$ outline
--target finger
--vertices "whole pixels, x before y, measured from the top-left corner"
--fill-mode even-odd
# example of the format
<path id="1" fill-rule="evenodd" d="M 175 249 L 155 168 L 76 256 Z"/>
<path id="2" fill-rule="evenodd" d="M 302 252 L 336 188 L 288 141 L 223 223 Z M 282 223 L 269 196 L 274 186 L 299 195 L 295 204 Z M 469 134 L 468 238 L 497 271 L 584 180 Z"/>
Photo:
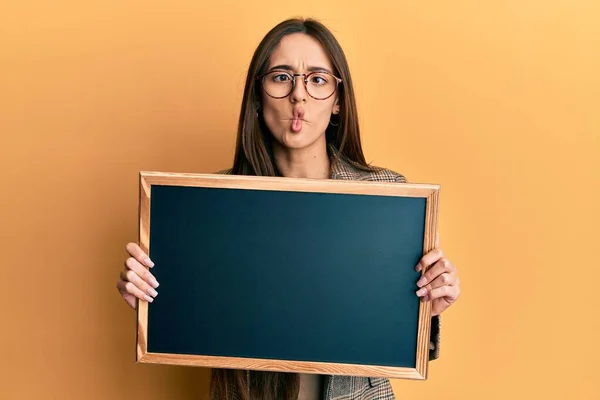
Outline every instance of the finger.
<path id="1" fill-rule="evenodd" d="M 137 309 L 137 305 L 138 299 L 134 296 L 128 293 L 123 293 L 119 287 L 119 283 L 116 284 L 117 288 L 125 301 L 132 309 Z"/>
<path id="2" fill-rule="evenodd" d="M 147 268 L 142 265 L 133 257 L 129 257 L 125 262 L 126 269 L 133 271 L 136 274 L 149 285 L 156 289 L 159 285 L 159 284 L 155 277 L 151 274 Z"/>
<path id="3" fill-rule="evenodd" d="M 123 298 L 132 309 L 136 309 L 137 307 L 137 298 L 131 295 L 127 294 L 126 294 L 122 296 L 124 297 Z"/>
<path id="4" fill-rule="evenodd" d="M 434 300 L 444 298 L 450 303 L 454 302 L 459 296 L 460 292 L 459 286 L 443 286 L 433 289 L 427 296 L 426 294 L 425 300 Z"/>
<path id="5" fill-rule="evenodd" d="M 149 267 L 150 268 L 154 268 L 154 263 L 150 259 L 146 253 L 135 243 L 128 243 L 126 247 L 127 252 L 141 264 Z"/>
<path id="6" fill-rule="evenodd" d="M 122 295 L 128 293 L 132 295 L 141 300 L 146 301 L 151 303 L 153 300 L 153 298 L 145 293 L 134 285 L 133 283 L 124 281 L 125 280 L 121 280 L 117 283 L 117 287 Z"/>
<path id="7" fill-rule="evenodd" d="M 442 286 L 453 286 L 458 284 L 458 279 L 455 274 L 444 272 L 436 278 L 430 283 L 422 287 L 416 292 L 417 296 L 421 297 L 432 291 L 433 289 L 438 288 Z"/>
<path id="8" fill-rule="evenodd" d="M 424 255 L 419 262 L 415 268 L 416 271 L 420 271 L 427 268 L 429 266 L 433 264 L 439 260 L 444 257 L 442 250 L 438 248 L 436 248 Z"/>
<path id="9" fill-rule="evenodd" d="M 417 286 L 422 287 L 426 285 L 444 273 L 454 273 L 454 268 L 450 262 L 446 258 L 442 258 L 433 265 L 417 282 Z"/>
<path id="10" fill-rule="evenodd" d="M 139 289 L 145 293 L 153 297 L 157 297 L 158 293 L 155 289 L 142 279 L 132 270 L 126 270 L 121 272 L 121 280 L 132 283 Z"/>

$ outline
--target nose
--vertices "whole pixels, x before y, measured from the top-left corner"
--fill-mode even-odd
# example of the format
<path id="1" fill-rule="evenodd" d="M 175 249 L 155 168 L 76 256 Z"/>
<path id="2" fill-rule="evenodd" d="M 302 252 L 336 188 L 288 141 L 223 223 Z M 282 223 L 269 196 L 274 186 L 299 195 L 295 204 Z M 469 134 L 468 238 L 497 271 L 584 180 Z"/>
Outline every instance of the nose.
<path id="1" fill-rule="evenodd" d="M 306 88 L 304 82 L 304 75 L 300 74 L 294 74 L 294 86 L 291 94 L 290 95 L 290 99 L 293 103 L 306 101 L 307 95 Z"/>

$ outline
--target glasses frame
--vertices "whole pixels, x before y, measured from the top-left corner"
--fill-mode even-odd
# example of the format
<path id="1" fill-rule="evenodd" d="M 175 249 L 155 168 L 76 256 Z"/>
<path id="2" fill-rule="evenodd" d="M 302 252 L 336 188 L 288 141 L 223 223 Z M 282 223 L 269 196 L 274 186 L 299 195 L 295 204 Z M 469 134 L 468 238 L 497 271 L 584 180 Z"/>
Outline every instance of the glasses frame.
<path id="1" fill-rule="evenodd" d="M 258 76 L 255 78 L 259 80 L 264 91 L 269 97 L 276 99 L 282 99 L 288 97 L 294 90 L 296 86 L 296 77 L 303 77 L 302 81 L 303 81 L 306 93 L 312 98 L 316 100 L 325 100 L 329 98 L 337 92 L 339 85 L 343 80 L 329 72 L 325 71 L 314 71 L 307 74 L 296 74 L 283 70 L 273 70 Z M 267 92 L 264 82 L 264 78 L 268 75 L 275 72 L 284 73 L 292 77 L 292 86 L 289 92 L 284 96 L 279 97 L 273 96 Z M 315 74 L 326 74 L 332 77 L 336 80 L 336 84 L 335 88 L 332 93 L 328 96 L 324 98 L 319 98 L 311 95 L 308 89 L 308 79 Z"/>

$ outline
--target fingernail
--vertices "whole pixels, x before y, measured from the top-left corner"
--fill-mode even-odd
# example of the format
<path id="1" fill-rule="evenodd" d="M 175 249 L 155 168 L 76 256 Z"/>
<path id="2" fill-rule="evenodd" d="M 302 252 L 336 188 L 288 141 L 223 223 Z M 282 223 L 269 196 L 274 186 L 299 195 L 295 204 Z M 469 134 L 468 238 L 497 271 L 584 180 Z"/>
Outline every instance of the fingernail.
<path id="1" fill-rule="evenodd" d="M 424 276 L 420 278 L 417 282 L 417 286 L 420 287 L 424 286 L 427 282 L 427 278 Z"/>
<path id="2" fill-rule="evenodd" d="M 419 272 L 420 272 L 422 268 L 421 269 L 421 265 L 419 262 L 415 268 L 416 271 Z"/>
<path id="3" fill-rule="evenodd" d="M 149 267 L 149 268 L 153 268 L 155 264 L 149 259 L 151 258 L 145 258 L 144 261 L 145 265 Z"/>
<path id="4" fill-rule="evenodd" d="M 158 293 L 154 288 L 150 287 L 149 289 L 148 287 L 148 292 L 151 296 L 155 297 L 159 294 Z"/>
<path id="5" fill-rule="evenodd" d="M 150 276 L 149 281 L 150 285 L 154 288 L 158 288 L 159 284 L 157 280 L 155 279 L 157 278 L 151 277 Z"/>
<path id="6" fill-rule="evenodd" d="M 144 295 L 145 300 L 150 303 L 154 302 L 153 301 L 153 298 L 147 295 Z"/>
<path id="7" fill-rule="evenodd" d="M 417 296 L 421 297 L 422 296 L 427 293 L 427 289 L 426 288 L 422 288 L 420 289 L 416 292 Z"/>

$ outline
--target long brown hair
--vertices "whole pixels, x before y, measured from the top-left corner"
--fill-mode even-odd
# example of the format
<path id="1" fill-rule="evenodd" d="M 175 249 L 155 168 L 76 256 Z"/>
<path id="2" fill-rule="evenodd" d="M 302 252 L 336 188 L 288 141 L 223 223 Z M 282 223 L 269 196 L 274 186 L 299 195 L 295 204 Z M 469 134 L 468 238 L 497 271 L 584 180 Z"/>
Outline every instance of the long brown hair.
<path id="1" fill-rule="evenodd" d="M 304 33 L 318 40 L 333 63 L 334 73 L 343 80 L 337 89 L 340 108 L 339 122 L 334 125 L 330 124 L 326 131 L 327 144 L 335 146 L 339 156 L 353 162 L 356 166 L 370 169 L 364 158 L 361 142 L 356 103 L 349 67 L 343 50 L 331 31 L 321 23 L 313 19 L 295 19 L 284 20 L 267 33 L 254 52 L 247 75 L 239 119 L 235 153 L 232 173 L 238 175 L 279 176 L 274 160 L 271 145 L 273 139 L 261 116 L 261 86 L 256 77 L 265 73 L 268 67 L 269 58 L 284 36 L 295 33 Z"/>
<path id="2" fill-rule="evenodd" d="M 342 79 L 338 94 L 340 108 L 339 121 L 335 126 L 330 124 L 326 131 L 326 142 L 337 149 L 337 155 L 358 167 L 368 170 L 372 168 L 366 163 L 361 144 L 356 102 L 349 69 L 345 55 L 340 45 L 328 28 L 314 19 L 300 19 L 294 18 L 282 22 L 269 31 L 258 46 L 252 58 L 247 75 L 239 120 L 234 161 L 232 173 L 238 175 L 275 176 L 279 175 L 272 153 L 272 137 L 262 119 L 260 110 L 261 86 L 256 77 L 265 73 L 268 66 L 268 60 L 276 47 L 284 36 L 295 33 L 303 33 L 309 35 L 319 41 L 330 58 L 336 75 Z M 296 400 L 299 392 L 299 374 L 219 369 L 213 369 L 212 374 L 210 396 L 211 400 L 223 400 L 235 398 L 241 400 L 259 399 L 264 400 Z"/>

